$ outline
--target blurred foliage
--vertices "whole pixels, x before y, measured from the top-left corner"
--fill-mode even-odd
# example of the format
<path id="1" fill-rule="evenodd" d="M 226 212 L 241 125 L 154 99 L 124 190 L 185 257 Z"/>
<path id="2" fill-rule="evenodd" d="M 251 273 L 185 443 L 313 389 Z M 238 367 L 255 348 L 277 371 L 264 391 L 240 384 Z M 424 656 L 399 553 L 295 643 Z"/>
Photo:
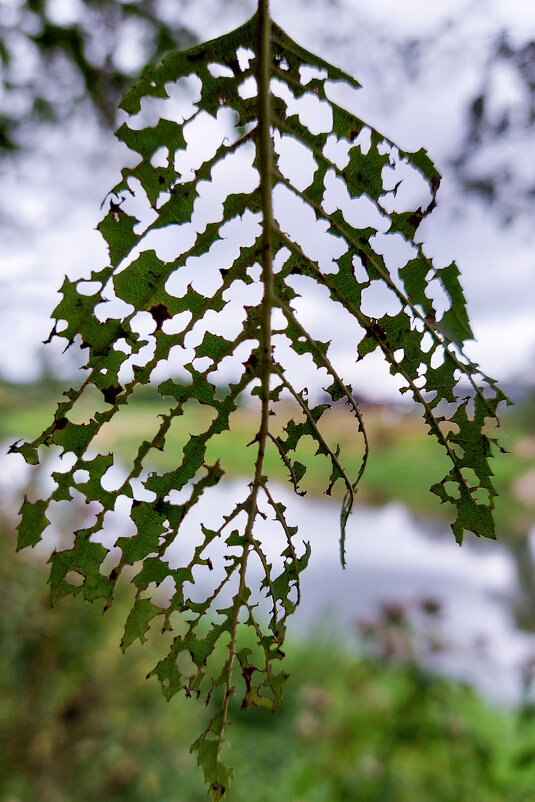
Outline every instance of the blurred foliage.
<path id="1" fill-rule="evenodd" d="M 0 0 L 0 154 L 15 150 L 24 142 L 29 129 L 42 122 L 63 122 L 80 104 L 94 108 L 104 126 L 114 126 L 119 98 L 148 64 L 154 64 L 167 52 L 192 45 L 198 36 L 181 18 L 180 8 L 160 0 L 81 0 L 66 3 L 55 0 Z M 478 80 L 466 103 L 464 131 L 451 161 L 464 192 L 478 195 L 507 218 L 519 213 L 534 198 L 535 178 L 525 165 L 530 156 L 530 136 L 535 120 L 535 39 L 516 42 L 505 29 L 489 40 L 487 57 Z M 419 78 L 427 68 L 427 56 L 440 46 L 456 58 L 455 47 L 448 43 L 451 38 L 451 22 L 430 36 L 399 38 L 378 30 L 378 44 L 391 61 L 392 57 L 409 80 Z M 324 1 L 326 10 L 336 11 L 336 3 Z M 526 158 L 511 159 L 511 149 Z M 462 37 L 463 17 L 456 24 Z M 239 0 L 225 0 L 224 6 Z M 502 91 L 505 79 L 509 90 Z"/>
<path id="2" fill-rule="evenodd" d="M 360 503 L 378 507 L 395 501 L 401 502 L 418 516 L 433 520 L 447 521 L 448 509 L 425 491 L 430 481 L 444 469 L 446 461 L 436 450 L 418 415 L 397 405 L 365 405 L 371 454 L 359 491 Z M 534 400 L 531 392 L 512 407 L 503 411 L 501 440 L 509 453 L 496 455 L 494 469 L 499 498 L 495 511 L 499 539 L 506 544 L 515 534 L 523 538 L 532 526 L 535 514 L 535 499 L 519 499 L 512 491 L 514 483 L 535 467 L 535 444 L 529 447 L 535 428 Z M 18 385 L 0 381 L 0 437 L 8 438 L 22 437 L 31 438 L 48 423 L 50 408 L 61 396 L 65 384 L 52 376 L 45 376 L 40 382 Z M 138 389 L 128 408 L 124 410 L 122 424 L 114 432 L 106 430 L 99 446 L 116 454 L 119 460 L 128 463 L 136 457 L 139 436 L 153 437 L 161 407 L 156 387 L 148 385 Z M 224 459 L 230 477 L 247 476 L 255 455 L 244 444 L 254 437 L 255 414 L 246 406 L 241 405 L 233 417 L 233 430 L 222 436 L 210 457 Z M 347 427 L 345 418 L 336 405 L 329 416 L 325 416 L 325 432 L 330 439 L 343 439 L 348 461 L 352 468 L 358 468 L 361 451 L 359 434 Z M 302 485 L 311 495 L 320 496 L 323 492 L 323 470 L 313 458 L 315 450 L 312 443 L 305 443 L 299 452 L 299 458 L 307 467 L 307 479 Z M 176 449 L 184 445 L 185 435 L 175 428 L 171 432 L 170 448 L 151 455 L 150 469 L 171 470 Z M 205 409 L 199 405 L 185 413 L 183 430 L 199 428 L 208 417 Z M 268 454 L 269 468 L 282 482 L 288 477 L 284 467 L 276 457 Z"/>
<path id="3" fill-rule="evenodd" d="M 525 431 L 527 436 L 535 436 L 535 387 L 530 387 L 522 399 L 516 402 L 513 412 L 517 425 Z"/>
<path id="4" fill-rule="evenodd" d="M 0 0 L 0 152 L 16 150 L 29 127 L 43 121 L 62 123 L 82 101 L 96 110 L 102 122 L 111 127 L 115 122 L 117 105 L 122 94 L 134 81 L 144 67 L 157 61 L 169 51 L 191 45 L 195 39 L 194 33 L 181 23 L 181 15 L 174 4 L 167 4 L 154 0 L 132 0 L 126 3 L 115 0 L 80 0 L 68 4 L 50 0 Z"/>
<path id="5" fill-rule="evenodd" d="M 16 150 L 26 141 L 28 132 L 44 121 L 62 124 L 79 105 L 92 108 L 105 126 L 114 126 L 119 98 L 148 64 L 153 64 L 173 49 L 187 47 L 197 40 L 197 33 L 184 23 L 179 8 L 162 0 L 81 0 L 66 3 L 55 0 L 0 0 L 0 155 Z M 488 53 L 477 81 L 466 102 L 464 130 L 450 160 L 463 190 L 494 206 L 502 218 L 510 219 L 529 207 L 535 192 L 535 177 L 524 167 L 531 156 L 530 145 L 535 116 L 535 40 L 514 41 L 504 29 L 488 41 Z M 377 31 L 378 45 L 390 60 L 394 59 L 408 80 L 420 78 L 427 68 L 427 57 L 441 46 L 450 59 L 457 58 L 450 23 L 431 35 L 399 39 L 391 33 Z M 336 12 L 336 3 L 324 1 L 326 11 Z M 461 38 L 464 17 L 455 23 Z M 225 0 L 220 14 L 229 3 L 239 0 Z M 512 151 L 521 157 L 514 161 Z M 503 92 L 504 79 L 508 88 Z"/>
<path id="6" fill-rule="evenodd" d="M 466 125 L 463 139 L 452 163 L 465 192 L 478 194 L 486 204 L 495 206 L 500 215 L 509 221 L 530 206 L 535 196 L 535 175 L 531 167 L 533 134 L 535 123 L 535 39 L 517 42 L 506 31 L 502 31 L 488 44 L 488 55 L 476 87 L 466 106 Z"/>
<path id="7" fill-rule="evenodd" d="M 385 799 L 400 802 L 527 802 L 533 798 L 535 733 L 532 709 L 525 705 L 520 715 L 490 708 L 469 687 L 428 673 L 418 664 L 404 615 L 387 605 L 377 620 L 366 625 L 369 648 L 359 657 L 319 634 L 302 643 L 292 642 L 287 659 L 291 675 L 284 703 L 277 716 L 261 710 L 234 712 L 232 761 L 236 767 L 236 786 L 229 796 L 230 802 L 272 802 L 274 791 L 285 802 L 380 802 Z M 14 573 L 11 557 L 15 542 L 4 530 L 0 544 L 0 575 L 6 606 L 0 621 L 0 683 L 3 689 L 0 705 L 0 799 L 7 802 L 93 802 L 98 798 L 121 802 L 200 802 L 206 798 L 187 745 L 203 714 L 182 697 L 166 703 L 156 683 L 143 681 L 143 675 L 154 660 L 154 642 L 121 655 L 119 621 L 124 615 L 125 598 L 102 618 L 101 608 L 70 599 L 51 612 L 44 587 L 44 567 L 34 559 L 19 559 Z M 428 615 L 438 612 L 427 602 Z"/>

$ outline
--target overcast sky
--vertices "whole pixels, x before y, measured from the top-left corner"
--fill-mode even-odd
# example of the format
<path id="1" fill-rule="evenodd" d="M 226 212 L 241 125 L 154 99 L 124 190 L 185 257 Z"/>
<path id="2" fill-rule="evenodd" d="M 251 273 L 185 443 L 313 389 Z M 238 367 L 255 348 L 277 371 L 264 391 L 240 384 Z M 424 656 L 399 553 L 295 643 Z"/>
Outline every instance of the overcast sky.
<path id="1" fill-rule="evenodd" d="M 495 0 L 408 0 L 403 4 L 386 0 L 309 0 L 306 4 L 272 0 L 273 17 L 300 43 L 346 69 L 360 80 L 364 88 L 345 97 L 348 106 L 408 151 L 425 147 L 444 174 L 436 210 L 418 231 L 428 254 L 445 264 L 454 259 L 459 264 L 477 342 L 470 345 L 468 352 L 488 373 L 504 380 L 532 372 L 535 361 L 535 319 L 533 308 L 535 281 L 535 226 L 525 214 L 504 227 L 479 201 L 463 198 L 447 163 L 462 135 L 464 105 L 477 86 L 488 43 L 499 30 L 507 28 L 514 42 L 521 43 L 535 37 L 535 2 Z M 37 375 L 41 342 L 52 328 L 48 317 L 59 299 L 56 292 L 65 273 L 76 278 L 106 263 L 106 248 L 94 228 L 100 218 L 99 204 L 117 178 L 122 150 L 83 119 L 73 122 L 71 130 L 50 137 L 33 156 L 15 167 L 2 166 L 3 195 L 10 198 L 10 213 L 0 264 L 1 342 L 0 369 L 10 379 L 29 379 Z M 244 21 L 256 6 L 252 0 L 243 0 L 230 8 L 219 0 L 184 0 L 183 19 L 208 39 Z M 427 47 L 421 77 L 411 81 L 402 70 L 394 41 L 417 36 L 437 37 L 437 48 Z M 358 381 L 376 396 L 391 392 L 392 383 L 387 371 L 372 360 L 370 366 L 358 365 Z M 310 317 L 318 318 L 314 299 L 309 308 Z M 352 352 L 350 348 L 345 358 L 351 370 Z"/>

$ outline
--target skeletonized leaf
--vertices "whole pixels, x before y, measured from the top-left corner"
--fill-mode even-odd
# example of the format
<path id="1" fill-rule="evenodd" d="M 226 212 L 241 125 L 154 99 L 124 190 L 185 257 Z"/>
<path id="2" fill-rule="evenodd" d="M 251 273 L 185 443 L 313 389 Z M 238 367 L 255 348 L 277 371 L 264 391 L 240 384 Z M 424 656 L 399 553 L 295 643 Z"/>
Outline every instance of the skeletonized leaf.
<path id="1" fill-rule="evenodd" d="M 56 488 L 47 500 L 23 504 L 18 547 L 37 544 L 47 526 L 48 505 L 81 495 L 97 512 L 75 535 L 74 546 L 52 554 L 51 588 L 54 601 L 72 593 L 112 603 L 116 584 L 124 570 L 132 571 L 136 597 L 125 627 L 124 650 L 157 622 L 169 641 L 168 651 L 153 670 L 168 699 L 179 691 L 211 701 L 214 716 L 193 746 L 214 800 L 223 798 L 232 774 L 221 758 L 230 700 L 239 684 L 244 706 L 277 707 L 287 675 L 280 667 L 287 618 L 299 603 L 299 579 L 311 556 L 270 485 L 264 459 L 266 448 L 279 456 L 297 493 L 307 471 L 298 451 L 310 439 L 326 469 L 326 493 L 343 486 L 340 550 L 343 563 L 346 522 L 369 454 L 365 425 L 352 388 L 336 369 L 329 344 L 312 335 L 303 324 L 296 305 L 302 287 L 328 291 L 334 313 L 352 320 L 354 361 L 378 351 L 421 409 L 429 430 L 450 459 L 450 471 L 431 489 L 457 510 L 452 532 L 460 543 L 466 530 L 493 538 L 491 443 L 483 430 L 505 395 L 459 352 L 471 333 L 456 265 L 436 269 L 414 237 L 421 221 L 434 206 L 440 177 L 424 150 L 409 154 L 330 98 L 334 83 L 358 87 L 356 80 L 294 43 L 278 26 L 257 15 L 235 32 L 169 57 L 142 76 L 122 101 L 122 109 L 138 118 L 118 129 L 118 137 L 138 160 L 123 170 L 99 229 L 109 245 L 110 266 L 91 275 L 92 291 L 83 280 L 63 283 L 53 334 L 87 350 L 87 375 L 81 387 L 66 392 L 49 427 L 32 442 L 11 447 L 35 464 L 39 447 L 56 446 L 71 456 L 71 468 L 54 474 Z M 192 534 L 187 525 L 197 505 L 223 476 L 224 466 L 206 457 L 211 444 L 232 426 L 232 417 L 245 393 L 259 400 L 259 429 L 251 445 L 257 454 L 249 487 L 240 499 L 217 511 L 206 506 L 208 519 Z M 139 387 L 157 380 L 163 405 L 152 436 L 140 442 L 137 454 L 120 482 L 110 483 L 113 456 L 98 453 L 98 434 L 114 420 Z M 362 464 L 347 466 L 341 446 L 326 440 L 322 426 L 332 403 L 344 401 L 363 438 Z M 184 432 L 174 469 L 161 473 L 149 471 L 153 452 L 171 447 L 186 406 L 199 403 L 209 413 L 199 431 Z M 291 202 L 306 210 L 338 248 L 333 270 L 295 232 Z M 285 362 L 279 342 L 326 374 L 325 395 L 331 401 L 313 402 Z M 223 184 L 217 209 L 207 221 L 200 212 L 207 187 L 216 186 L 227 165 L 257 177 L 236 193 Z M 182 167 L 194 144 L 195 120 L 208 128 L 212 120 L 227 126 L 223 137 L 193 170 Z M 232 291 L 254 292 L 262 284 L 263 301 L 244 302 L 238 326 L 216 331 L 213 323 L 231 307 Z M 424 202 L 417 208 L 399 208 L 397 172 L 405 170 L 420 178 Z M 284 154 L 287 143 L 299 143 L 313 167 L 308 183 L 291 179 Z M 188 78 L 196 82 L 195 109 L 185 121 L 176 111 L 173 88 Z M 379 285 L 387 289 L 398 308 L 375 318 L 365 313 L 365 300 Z M 408 245 L 406 261 L 394 269 L 383 255 L 385 243 L 401 239 Z M 129 510 L 130 531 L 118 534 L 107 525 L 120 504 Z M 75 414 L 93 387 L 102 401 L 85 422 Z M 154 126 L 143 123 L 143 113 L 158 99 L 163 112 Z M 217 373 L 234 356 L 238 369 L 226 384 L 217 383 Z M 444 287 L 445 312 L 436 310 L 430 282 Z M 200 280 L 209 263 L 218 265 L 217 280 Z M 366 225 L 356 223 L 356 203 L 366 210 Z M 309 109 L 318 109 L 328 125 L 316 125 Z M 269 540 L 279 537 L 281 547 L 276 561 Z M 296 414 L 280 423 L 289 400 Z M 84 580 L 71 585 L 71 571 Z M 166 249 L 157 245 L 165 232 Z"/>

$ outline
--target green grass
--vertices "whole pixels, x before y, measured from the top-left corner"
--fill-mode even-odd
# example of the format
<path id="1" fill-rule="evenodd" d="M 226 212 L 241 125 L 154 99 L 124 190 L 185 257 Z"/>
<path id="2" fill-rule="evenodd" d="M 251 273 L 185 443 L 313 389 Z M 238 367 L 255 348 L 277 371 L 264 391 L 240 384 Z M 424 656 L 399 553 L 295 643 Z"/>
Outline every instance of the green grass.
<path id="1" fill-rule="evenodd" d="M 238 697 L 232 701 L 231 745 L 226 759 L 235 766 L 235 783 L 228 802 L 532 802 L 535 779 L 535 720 L 529 707 L 519 713 L 490 708 L 467 686 L 428 674 L 415 660 L 375 658 L 358 649 L 354 632 L 349 632 L 343 645 L 320 634 L 289 643 L 287 668 L 291 676 L 282 707 L 275 716 L 261 711 L 241 711 Z M 0 581 L 9 614 L 0 617 L 0 743 L 0 800 L 23 802 L 92 802 L 97 799 L 125 802 L 200 802 L 207 798 L 188 746 L 206 724 L 209 713 L 193 700 L 177 698 L 166 704 L 156 682 L 143 679 L 158 659 L 158 631 L 143 648 L 137 643 L 123 657 L 118 646 L 128 605 L 126 589 L 103 619 L 99 607 L 69 599 L 50 612 L 46 589 L 46 570 L 24 555 L 13 558 L 13 536 L 0 539 Z M 439 516 L 445 508 L 426 489 L 446 467 L 439 448 L 415 416 L 396 417 L 369 409 L 368 420 L 373 453 L 359 495 L 361 501 L 377 504 L 399 499 L 420 515 Z M 155 432 L 160 404 L 149 398 L 122 411 L 115 427 L 102 431 L 101 450 L 113 450 L 122 461 L 133 460 L 139 441 Z M 533 461 L 514 450 L 526 432 L 512 422 L 504 427 L 512 453 L 496 459 L 496 480 L 503 493 L 497 516 L 502 528 L 533 519 L 533 509 L 520 505 L 511 492 L 511 482 L 531 468 Z M 232 432 L 218 437 L 209 459 L 220 459 L 230 476 L 249 475 L 255 450 L 246 446 L 255 434 L 255 415 L 242 408 L 235 416 Z M 6 439 L 35 436 L 50 422 L 51 400 L 28 396 L 4 403 L 0 434 Z M 164 452 L 154 452 L 154 467 L 173 468 L 187 435 L 207 423 L 206 411 L 197 406 L 183 415 Z M 353 420 L 335 412 L 325 418 L 325 434 L 340 444 L 353 471 L 359 468 L 361 442 Z M 329 473 L 322 459 L 313 461 L 311 444 L 304 444 L 297 457 L 311 464 L 307 479 L 310 492 L 321 493 Z M 274 450 L 268 454 L 268 469 L 282 481 L 287 473 Z"/>
<path id="2" fill-rule="evenodd" d="M 414 659 L 371 657 L 369 652 L 357 652 L 355 635 L 348 631 L 345 645 L 320 633 L 288 644 L 286 669 L 291 673 L 282 706 L 274 715 L 261 710 L 241 710 L 239 696 L 232 699 L 230 739 L 225 758 L 236 768 L 230 802 L 453 802 L 531 802 L 535 778 L 533 717 L 526 708 L 523 719 L 514 711 L 493 709 L 464 684 L 428 674 Z M 103 619 L 100 609 L 79 599 L 64 600 L 54 611 L 49 608 L 45 586 L 45 569 L 21 554 L 14 565 L 5 538 L 1 543 L 0 578 L 10 614 L 0 617 L 0 679 L 2 686 L 0 705 L 0 800 L 23 802 L 92 802 L 99 799 L 120 802 L 204 802 L 207 797 L 188 745 L 206 725 L 210 713 L 196 700 L 178 696 L 166 704 L 156 681 L 143 679 L 159 657 L 159 632 L 122 655 L 118 646 L 128 603 L 126 590 Z M 382 638 L 380 624 L 371 640 Z"/>
<path id="3" fill-rule="evenodd" d="M 399 500 L 417 515 L 447 521 L 452 511 L 428 490 L 432 483 L 440 480 L 449 469 L 447 458 L 434 438 L 427 435 L 423 422 L 414 414 L 397 416 L 373 409 L 364 411 L 371 444 L 371 456 L 358 492 L 358 502 L 379 505 Z M 512 493 L 512 482 L 533 468 L 535 461 L 517 452 L 517 445 L 526 435 L 513 419 L 507 418 L 502 437 L 509 454 L 497 454 L 493 461 L 496 485 L 499 493 L 496 515 L 499 536 L 506 537 L 514 533 L 525 534 L 533 519 L 534 506 L 522 502 Z M 167 409 L 166 403 L 154 393 L 146 392 L 141 400 L 121 409 L 112 422 L 104 427 L 96 442 L 102 453 L 112 452 L 127 464 L 133 460 L 140 442 L 153 436 L 159 424 L 158 414 Z M 231 418 L 232 430 L 215 437 L 208 446 L 207 461 L 213 463 L 219 460 L 228 477 L 251 477 L 256 450 L 249 446 L 256 433 L 257 420 L 253 411 L 241 407 Z M 5 439 L 33 438 L 49 424 L 54 406 L 51 400 L 36 397 L 30 393 L 29 400 L 4 401 L 0 434 Z M 211 420 L 209 410 L 199 405 L 190 405 L 182 416 L 174 420 L 163 452 L 151 450 L 146 461 L 147 467 L 163 471 L 174 469 L 181 458 L 181 450 L 189 435 L 204 430 Z M 362 438 L 357 429 L 355 419 L 345 412 L 335 409 L 321 419 L 322 430 L 328 441 L 342 446 L 342 459 L 350 477 L 357 474 L 362 456 Z M 321 495 L 327 486 L 330 467 L 324 457 L 313 457 L 316 447 L 310 438 L 304 438 L 295 457 L 305 464 L 308 470 L 301 486 L 313 495 Z M 288 472 L 271 442 L 266 453 L 266 472 L 274 478 L 287 482 Z M 295 409 L 282 405 L 274 424 L 281 429 L 289 414 L 295 414 Z M 82 410 L 81 419 L 95 413 L 89 402 Z M 339 482 L 332 495 L 340 499 L 343 488 Z"/>

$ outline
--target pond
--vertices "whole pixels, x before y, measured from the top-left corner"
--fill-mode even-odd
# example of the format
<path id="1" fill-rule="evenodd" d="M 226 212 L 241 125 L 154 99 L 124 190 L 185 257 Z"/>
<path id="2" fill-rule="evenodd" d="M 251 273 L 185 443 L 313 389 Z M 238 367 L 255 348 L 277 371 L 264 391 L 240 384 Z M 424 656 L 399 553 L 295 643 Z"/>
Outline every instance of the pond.
<path id="1" fill-rule="evenodd" d="M 489 698 L 501 702 L 517 701 L 522 691 L 522 668 L 535 654 L 535 636 L 517 629 L 513 612 L 517 583 L 515 563 L 506 548 L 497 542 L 468 537 L 461 548 L 457 545 L 450 530 L 430 522 L 417 521 L 402 505 L 393 504 L 380 508 L 356 506 L 348 522 L 346 546 L 347 567 L 343 570 L 339 556 L 339 504 L 334 500 L 296 497 L 285 486 L 277 485 L 276 496 L 286 507 L 287 521 L 298 526 L 300 537 L 310 542 L 312 552 L 309 565 L 302 575 L 302 600 L 298 609 L 288 621 L 288 632 L 295 636 L 317 631 L 338 634 L 350 644 L 357 642 L 359 622 L 371 620 L 384 603 L 402 605 L 415 630 L 433 629 L 443 647 L 424 658 L 432 668 L 474 683 Z M 210 504 L 214 511 L 228 505 L 228 500 L 245 496 L 245 482 L 231 482 L 212 489 Z M 421 613 L 421 603 L 431 601 L 439 608 L 433 621 Z M 269 560 L 276 560 L 277 550 L 269 551 L 269 537 L 262 537 Z"/>
<path id="2" fill-rule="evenodd" d="M 274 485 L 277 499 L 285 505 L 288 523 L 299 526 L 299 538 L 310 542 L 312 552 L 309 566 L 302 575 L 302 597 L 300 606 L 288 623 L 289 634 L 295 637 L 314 632 L 340 636 L 351 646 L 357 644 L 360 630 L 386 605 L 401 607 L 416 634 L 440 645 L 418 656 L 431 668 L 474 683 L 482 693 L 494 701 L 508 703 L 519 699 L 522 692 L 522 669 L 535 655 L 535 635 L 520 630 L 515 623 L 513 607 L 517 593 L 517 572 L 510 552 L 500 543 L 468 537 L 462 548 L 457 545 L 450 531 L 432 522 L 418 521 L 401 505 L 393 504 L 380 508 L 368 508 L 357 505 L 348 522 L 346 546 L 347 568 L 342 568 L 339 555 L 339 504 L 334 500 L 296 497 L 283 485 Z M 184 530 L 165 555 L 171 562 L 180 560 L 180 553 L 191 543 L 201 521 L 210 526 L 210 518 L 218 519 L 246 494 L 246 482 L 233 480 L 212 488 L 199 505 L 189 513 Z M 6 509 L 15 505 L 14 489 L 24 487 L 27 471 L 21 464 L 19 472 L 10 458 L 8 467 L 3 457 L 3 499 Z M 263 544 L 269 560 L 276 562 L 280 551 L 280 538 L 271 535 L 272 521 L 261 522 Z M 115 513 L 113 531 L 105 535 L 108 541 L 126 533 L 129 518 L 119 510 Z M 48 542 L 35 550 L 45 558 L 55 543 Z M 425 614 L 426 605 L 434 611 L 434 615 Z"/>

